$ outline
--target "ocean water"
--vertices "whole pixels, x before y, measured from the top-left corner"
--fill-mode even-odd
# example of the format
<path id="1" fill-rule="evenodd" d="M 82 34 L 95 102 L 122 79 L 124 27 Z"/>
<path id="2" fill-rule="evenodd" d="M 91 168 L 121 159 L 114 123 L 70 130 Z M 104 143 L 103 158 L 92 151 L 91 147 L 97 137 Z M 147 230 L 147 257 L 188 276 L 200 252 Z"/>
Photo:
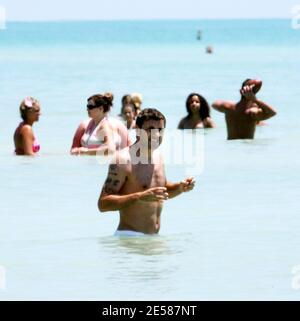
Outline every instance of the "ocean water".
<path id="1" fill-rule="evenodd" d="M 0 215 L 0 299 L 93 300 L 300 300 L 300 288 L 296 267 L 300 265 L 299 157 L 300 31 L 292 29 L 289 20 L 263 20 L 203 21 L 66 22 L 48 23 L 7 23 L 7 30 L 0 30 L 0 117 L 2 124 L 0 131 L 1 198 Z M 218 98 L 238 100 L 240 83 L 248 77 L 259 77 L 265 82 L 258 97 L 277 108 L 277 116 L 267 121 L 267 125 L 257 129 L 255 141 L 227 141 L 223 114 L 211 111 L 218 128 L 199 132 L 202 136 L 201 155 L 204 161 L 203 172 L 194 172 L 185 164 L 166 163 L 168 180 L 177 181 L 193 173 L 197 182 L 194 191 L 166 202 L 162 215 L 162 226 L 158 237 L 119 238 L 112 236 L 118 223 L 118 212 L 100 214 L 97 209 L 97 200 L 108 168 L 93 157 L 70 157 L 69 150 L 74 132 L 80 121 L 86 118 L 85 99 L 96 92 L 111 91 L 116 95 L 112 115 L 119 114 L 121 95 L 140 91 L 144 97 L 143 107 L 157 107 L 167 116 L 167 129 L 172 132 L 185 112 L 185 99 L 190 92 L 200 92 L 211 102 Z M 18 108 L 21 99 L 28 94 L 37 97 L 43 106 L 40 122 L 33 127 L 42 147 L 39 157 L 33 158 L 13 156 L 13 132 L 19 121 Z M 207 45 L 214 46 L 214 55 L 204 54 Z M 199 28 L 204 35 L 201 41 L 195 40 Z"/>

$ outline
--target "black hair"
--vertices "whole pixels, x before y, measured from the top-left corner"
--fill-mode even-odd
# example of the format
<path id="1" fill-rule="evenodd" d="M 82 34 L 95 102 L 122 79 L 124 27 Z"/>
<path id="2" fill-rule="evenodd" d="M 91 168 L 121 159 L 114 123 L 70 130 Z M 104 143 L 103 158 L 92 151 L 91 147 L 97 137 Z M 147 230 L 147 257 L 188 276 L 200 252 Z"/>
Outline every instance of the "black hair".
<path id="1" fill-rule="evenodd" d="M 207 101 L 204 97 L 197 93 L 192 93 L 187 97 L 186 102 L 186 107 L 188 114 L 188 118 L 192 117 L 192 113 L 190 109 L 190 101 L 193 96 L 197 96 L 199 98 L 200 104 L 199 115 L 202 120 L 207 119 L 205 118 L 210 117 L 210 109 L 209 105 Z"/>

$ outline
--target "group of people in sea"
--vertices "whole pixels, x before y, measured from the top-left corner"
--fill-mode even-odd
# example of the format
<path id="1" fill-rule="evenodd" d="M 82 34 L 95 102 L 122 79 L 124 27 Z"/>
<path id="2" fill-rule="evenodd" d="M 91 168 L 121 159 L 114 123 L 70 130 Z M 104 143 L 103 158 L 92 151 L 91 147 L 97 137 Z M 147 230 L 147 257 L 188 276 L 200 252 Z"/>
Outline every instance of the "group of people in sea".
<path id="1" fill-rule="evenodd" d="M 115 235 L 134 235 L 157 234 L 160 228 L 160 217 L 164 201 L 192 190 L 195 185 L 195 180 L 192 176 L 173 184 L 167 180 L 165 175 L 163 158 L 158 147 L 162 142 L 164 130 L 166 126 L 166 118 L 159 110 L 152 108 L 142 108 L 142 94 L 125 95 L 122 99 L 121 113 L 118 119 L 108 116 L 113 103 L 113 93 L 95 94 L 87 99 L 87 110 L 89 119 L 82 122 L 76 130 L 71 148 L 71 155 L 103 155 L 114 154 L 114 158 L 109 167 L 108 174 L 98 201 L 98 207 L 101 212 L 120 211 L 120 221 Z M 276 115 L 275 109 L 255 96 L 262 87 L 262 80 L 246 79 L 240 89 L 241 99 L 237 103 L 229 101 L 217 100 L 211 105 L 214 109 L 225 114 L 227 129 L 228 139 L 254 139 L 255 127 L 263 121 Z M 15 151 L 16 155 L 34 155 L 40 150 L 40 146 L 33 132 L 32 127 L 35 122 L 39 120 L 41 105 L 34 97 L 27 97 L 21 102 L 20 113 L 23 120 L 17 128 L 14 135 Z M 178 129 L 189 129 L 212 128 L 216 126 L 210 115 L 210 107 L 206 99 L 198 93 L 191 93 L 186 100 L 187 116 L 179 121 Z M 129 139 L 128 130 L 136 129 L 136 141 L 132 144 Z"/>

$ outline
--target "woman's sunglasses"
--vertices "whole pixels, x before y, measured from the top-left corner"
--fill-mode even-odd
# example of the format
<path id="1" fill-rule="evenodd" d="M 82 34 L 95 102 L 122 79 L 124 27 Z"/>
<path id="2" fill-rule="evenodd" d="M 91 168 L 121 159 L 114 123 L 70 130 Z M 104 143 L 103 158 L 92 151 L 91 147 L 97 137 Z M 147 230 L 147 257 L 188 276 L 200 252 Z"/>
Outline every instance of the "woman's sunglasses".
<path id="1" fill-rule="evenodd" d="M 101 106 L 97 106 L 88 104 L 87 107 L 88 110 L 92 110 L 93 109 L 98 108 Z"/>

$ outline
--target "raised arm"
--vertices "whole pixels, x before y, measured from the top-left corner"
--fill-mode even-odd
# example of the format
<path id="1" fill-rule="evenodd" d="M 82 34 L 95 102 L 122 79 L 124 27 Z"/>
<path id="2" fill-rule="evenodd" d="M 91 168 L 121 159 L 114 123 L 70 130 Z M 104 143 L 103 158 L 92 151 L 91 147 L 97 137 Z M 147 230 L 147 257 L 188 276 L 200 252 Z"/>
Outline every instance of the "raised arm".
<path id="1" fill-rule="evenodd" d="M 218 101 L 215 101 L 212 105 L 213 108 L 218 111 L 224 113 L 232 109 L 234 105 L 234 103 L 232 102 L 220 100 L 216 100 Z"/>
<path id="2" fill-rule="evenodd" d="M 246 113 L 250 115 L 252 119 L 256 120 L 257 121 L 262 121 L 270 118 L 276 115 L 276 112 L 274 108 L 267 104 L 262 101 L 256 99 L 252 102 L 254 103 L 258 106 L 257 107 L 253 107 L 246 110 Z"/>
<path id="3" fill-rule="evenodd" d="M 252 86 L 246 86 L 242 88 L 241 93 L 249 102 L 252 107 L 248 108 L 245 112 L 251 116 L 251 118 L 257 121 L 262 121 L 270 118 L 276 115 L 276 112 L 274 108 L 260 100 L 256 98 L 256 96 L 254 90 L 254 85 L 250 85 Z M 253 107 L 254 103 L 257 106 Z"/>

